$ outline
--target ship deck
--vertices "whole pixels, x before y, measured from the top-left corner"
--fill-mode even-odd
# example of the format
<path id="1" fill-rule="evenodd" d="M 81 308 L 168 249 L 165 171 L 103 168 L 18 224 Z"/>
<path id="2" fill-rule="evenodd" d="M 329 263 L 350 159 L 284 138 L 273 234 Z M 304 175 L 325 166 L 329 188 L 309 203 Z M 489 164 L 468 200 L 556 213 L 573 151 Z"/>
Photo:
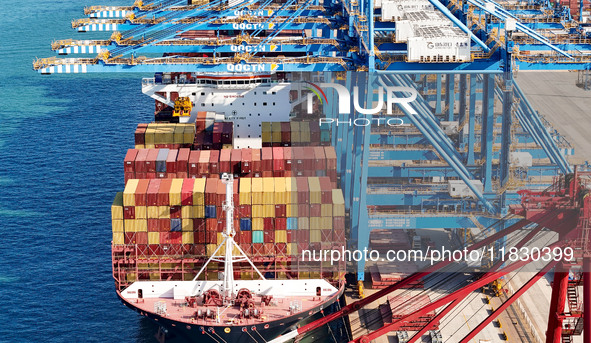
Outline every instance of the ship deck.
<path id="1" fill-rule="evenodd" d="M 198 297 L 194 307 L 190 307 L 185 300 L 166 298 L 127 299 L 127 301 L 141 311 L 159 314 L 171 320 L 182 322 L 189 324 L 204 325 L 252 325 L 275 321 L 300 312 L 302 318 L 309 316 L 308 312 L 330 299 L 332 296 L 321 297 L 301 296 L 297 297 L 273 298 L 268 306 L 261 303 L 261 297 L 253 296 L 257 308 L 262 310 L 261 318 L 240 318 L 240 308 L 237 306 L 219 307 L 219 322 L 214 319 L 206 318 L 195 318 L 195 314 L 198 309 L 207 310 L 218 311 L 218 306 L 205 306 L 202 302 L 202 297 Z M 299 303 L 299 310 L 291 312 L 290 308 L 295 303 Z M 159 313 L 155 310 L 159 307 L 167 309 L 165 314 Z"/>

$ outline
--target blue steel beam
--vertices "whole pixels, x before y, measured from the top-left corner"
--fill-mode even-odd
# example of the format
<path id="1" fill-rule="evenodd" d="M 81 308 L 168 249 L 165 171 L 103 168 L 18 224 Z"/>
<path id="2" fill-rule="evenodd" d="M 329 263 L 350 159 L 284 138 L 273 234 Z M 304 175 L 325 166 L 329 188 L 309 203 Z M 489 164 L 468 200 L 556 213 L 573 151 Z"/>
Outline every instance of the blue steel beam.
<path id="1" fill-rule="evenodd" d="M 433 215 L 427 214 L 423 215 L 417 214 L 402 214 L 398 215 L 371 215 L 369 218 L 369 225 L 370 229 L 376 228 L 387 229 L 404 229 L 427 228 L 434 228 L 438 229 L 443 228 L 461 228 L 474 227 L 475 223 L 471 220 L 469 215 L 453 214 L 448 215 L 444 214 Z M 499 221 L 499 217 L 480 216 L 475 215 L 476 219 L 486 227 L 490 227 Z M 508 220 L 507 226 L 518 221 L 515 219 Z"/>

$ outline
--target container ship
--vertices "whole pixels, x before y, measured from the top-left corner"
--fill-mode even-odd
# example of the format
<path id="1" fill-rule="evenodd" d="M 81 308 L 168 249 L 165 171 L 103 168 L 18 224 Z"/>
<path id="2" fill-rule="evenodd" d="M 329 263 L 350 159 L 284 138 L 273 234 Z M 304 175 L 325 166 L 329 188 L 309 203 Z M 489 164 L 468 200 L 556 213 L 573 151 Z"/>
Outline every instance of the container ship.
<path id="1" fill-rule="evenodd" d="M 244 74 L 236 75 L 175 73 L 157 75 L 142 81 L 143 92 L 155 99 L 155 120 L 151 123 L 139 124 L 135 132 L 135 147 L 128 150 L 124 160 L 125 189 L 116 195 L 112 208 L 112 262 L 116 291 L 123 304 L 156 322 L 168 332 L 192 342 L 246 342 L 269 341 L 293 329 L 301 322 L 326 309 L 340 298 L 344 290 L 344 263 L 310 262 L 302 257 L 302 252 L 344 248 L 345 242 L 345 210 L 343 192 L 337 188 L 336 153 L 330 142 L 330 131 L 320 127 L 318 119 L 294 117 L 292 106 L 300 100 L 301 92 L 290 83 L 286 74 Z"/>

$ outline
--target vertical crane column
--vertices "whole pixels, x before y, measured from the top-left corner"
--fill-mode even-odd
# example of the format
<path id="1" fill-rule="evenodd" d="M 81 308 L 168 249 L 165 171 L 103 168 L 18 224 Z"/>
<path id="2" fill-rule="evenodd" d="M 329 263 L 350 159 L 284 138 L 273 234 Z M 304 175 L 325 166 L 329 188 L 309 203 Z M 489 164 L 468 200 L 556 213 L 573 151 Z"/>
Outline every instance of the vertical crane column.
<path id="1" fill-rule="evenodd" d="M 489 74 L 484 74 L 483 82 L 482 115 L 481 138 L 481 159 L 484 159 L 483 169 L 483 180 L 484 192 L 492 192 L 492 160 L 494 137 L 494 90 L 495 86 L 494 81 L 494 76 Z"/>
<path id="2" fill-rule="evenodd" d="M 564 313 L 567 289 L 568 285 L 568 271 L 565 271 L 564 263 L 561 263 L 555 267 L 554 276 L 552 287 L 552 291 L 548 322 L 548 326 L 546 334 L 546 343 L 558 343 L 562 342 L 562 329 L 563 321 L 562 316 Z"/>
<path id="3" fill-rule="evenodd" d="M 455 75 L 453 74 L 448 74 L 446 77 L 446 104 L 448 108 L 447 109 L 447 121 L 453 121 L 454 119 L 454 113 L 455 91 Z"/>
<path id="4" fill-rule="evenodd" d="M 352 187 L 348 187 L 352 184 L 352 166 L 353 161 L 352 150 L 354 142 L 353 137 L 353 133 L 354 133 L 352 125 L 344 124 L 343 135 L 343 143 L 340 150 L 341 150 L 342 158 L 343 162 L 341 170 L 341 175 L 344 180 L 343 186 L 346 208 L 350 209 L 352 203 L 351 201 Z M 347 72 L 346 84 L 346 88 L 350 90 L 356 73 Z M 350 114 L 338 114 L 343 123 L 352 119 Z M 349 101 L 352 109 L 352 97 Z"/>
<path id="5" fill-rule="evenodd" d="M 475 74 L 471 74 L 469 83 L 470 85 L 469 106 L 468 121 L 469 127 L 468 140 L 468 144 L 467 165 L 474 165 L 474 160 L 475 130 L 476 98 L 478 83 L 477 78 Z"/>
<path id="6" fill-rule="evenodd" d="M 502 123 L 501 151 L 500 156 L 500 173 L 501 189 L 505 186 L 509 179 L 509 159 L 511 140 L 512 111 L 513 99 L 513 82 L 511 72 L 505 72 L 504 75 L 503 86 Z M 502 198 L 502 207 L 505 207 L 504 194 Z"/>
<path id="7" fill-rule="evenodd" d="M 464 136 L 464 126 L 466 121 L 467 109 L 466 95 L 467 83 L 467 74 L 460 74 L 459 89 L 459 111 L 458 115 L 459 127 L 458 126 L 459 132 L 459 137 L 458 139 L 460 151 L 462 151 L 466 142 Z"/>
<path id="8" fill-rule="evenodd" d="M 439 115 L 442 114 L 442 74 L 436 74 L 436 100 L 435 113 Z"/>
<path id="9" fill-rule="evenodd" d="M 365 128 L 371 128 L 371 125 L 363 126 L 353 125 L 354 136 L 352 154 L 353 159 L 352 170 L 352 183 L 348 185 L 353 191 L 351 198 L 351 209 L 350 214 L 352 234 L 353 241 L 357 241 L 358 248 L 360 246 L 358 241 L 363 234 L 364 229 L 366 229 L 367 223 L 360 222 L 360 209 L 361 194 L 366 194 L 366 189 L 361 187 L 361 173 L 362 163 L 367 163 L 367 159 L 363 160 L 363 134 Z M 366 85 L 365 74 L 356 73 L 356 79 L 355 85 L 359 90 L 359 105 L 365 108 L 364 103 L 366 103 L 365 98 L 367 96 L 364 92 L 366 91 Z M 352 120 L 365 117 L 359 113 L 352 106 Z M 352 97 L 355 98 L 354 92 Z M 372 117 L 367 118 L 371 120 Z"/>

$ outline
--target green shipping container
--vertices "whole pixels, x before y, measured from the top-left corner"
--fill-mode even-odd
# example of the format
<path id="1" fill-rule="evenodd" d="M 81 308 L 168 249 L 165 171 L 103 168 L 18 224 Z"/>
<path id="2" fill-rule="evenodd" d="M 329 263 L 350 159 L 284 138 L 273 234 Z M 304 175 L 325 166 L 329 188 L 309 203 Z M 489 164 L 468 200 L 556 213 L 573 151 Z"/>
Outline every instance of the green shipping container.
<path id="1" fill-rule="evenodd" d="M 252 243 L 264 243 L 264 231 L 252 231 Z"/>

